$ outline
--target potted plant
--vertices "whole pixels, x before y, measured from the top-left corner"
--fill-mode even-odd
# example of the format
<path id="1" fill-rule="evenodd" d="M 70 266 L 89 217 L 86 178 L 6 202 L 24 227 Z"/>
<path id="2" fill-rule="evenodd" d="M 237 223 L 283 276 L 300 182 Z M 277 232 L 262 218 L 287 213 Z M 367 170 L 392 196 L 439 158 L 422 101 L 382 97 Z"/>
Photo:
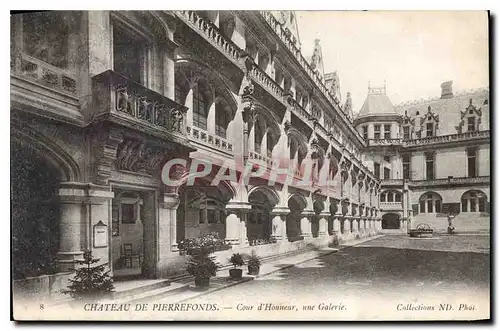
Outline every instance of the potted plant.
<path id="1" fill-rule="evenodd" d="M 248 263 L 248 273 L 251 275 L 258 275 L 260 270 L 261 262 L 261 260 L 254 250 L 253 250 L 250 256 L 247 265 Z"/>
<path id="2" fill-rule="evenodd" d="M 219 267 L 215 261 L 215 257 L 205 254 L 201 251 L 198 252 L 191 252 L 193 253 L 189 258 L 188 265 L 186 271 L 195 278 L 195 284 L 197 288 L 202 289 L 207 289 L 209 286 L 211 277 L 216 276 L 216 273 Z"/>
<path id="3" fill-rule="evenodd" d="M 244 263 L 243 257 L 238 253 L 234 253 L 231 257 L 229 261 L 233 266 L 233 268 L 229 270 L 229 274 L 232 280 L 233 279 L 238 280 L 242 278 L 242 269 L 237 267 L 241 267 Z"/>
<path id="4" fill-rule="evenodd" d="M 211 277 L 215 276 L 219 266 L 212 255 L 218 246 L 219 247 L 223 244 L 223 240 L 220 240 L 217 233 L 212 233 L 201 237 L 192 238 L 184 240 L 179 243 L 180 249 L 184 250 L 189 257 L 188 263 L 186 271 L 195 278 L 195 284 L 197 288 L 202 289 L 208 288 L 210 279 Z"/>

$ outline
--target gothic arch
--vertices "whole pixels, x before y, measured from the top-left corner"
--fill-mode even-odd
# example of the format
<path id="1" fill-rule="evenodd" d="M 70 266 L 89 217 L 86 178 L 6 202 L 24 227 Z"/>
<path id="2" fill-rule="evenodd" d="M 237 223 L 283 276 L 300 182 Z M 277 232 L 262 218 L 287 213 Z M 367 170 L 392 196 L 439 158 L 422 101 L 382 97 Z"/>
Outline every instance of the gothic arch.
<path id="1" fill-rule="evenodd" d="M 278 194 L 275 190 L 268 186 L 261 185 L 259 186 L 255 186 L 253 187 L 248 191 L 248 195 L 249 201 L 258 196 L 255 195 L 261 193 L 267 200 L 268 204 L 270 207 L 274 207 L 276 205 L 280 202 L 280 198 Z"/>
<path id="2" fill-rule="evenodd" d="M 23 147 L 31 149 L 44 160 L 58 171 L 61 181 L 66 181 L 77 182 L 81 181 L 81 173 L 80 168 L 72 156 L 56 143 L 32 127 L 21 129 L 16 122 L 11 124 L 11 142 L 17 142 Z M 26 128 L 26 123 L 22 125 Z"/>
<path id="3" fill-rule="evenodd" d="M 301 210 L 305 209 L 307 206 L 307 201 L 305 197 L 302 194 L 298 193 L 293 193 L 288 197 L 287 204 L 290 209 L 290 202 L 292 202 L 296 204 L 299 208 Z"/>
<path id="4" fill-rule="evenodd" d="M 196 85 L 201 79 L 217 96 L 216 98 L 211 100 L 211 102 L 220 102 L 216 99 L 224 99 L 231 112 L 230 114 L 232 118 L 237 111 L 238 104 L 232 92 L 234 89 L 230 81 L 203 63 L 194 60 L 189 58 L 181 58 L 176 60 L 175 61 L 176 73 L 175 77 L 176 81 L 175 84 L 186 91 L 183 91 L 186 96 L 189 91 L 191 85 Z"/>

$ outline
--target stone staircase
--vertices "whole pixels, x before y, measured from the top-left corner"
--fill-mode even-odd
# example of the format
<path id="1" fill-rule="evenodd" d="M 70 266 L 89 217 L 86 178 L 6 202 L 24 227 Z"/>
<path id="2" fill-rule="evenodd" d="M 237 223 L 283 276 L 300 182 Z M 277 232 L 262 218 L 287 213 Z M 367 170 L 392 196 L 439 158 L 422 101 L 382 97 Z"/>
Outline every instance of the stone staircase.
<path id="1" fill-rule="evenodd" d="M 171 280 L 161 279 L 154 280 L 152 279 L 138 279 L 136 280 L 115 281 L 115 293 L 112 301 L 118 303 L 143 303 L 150 302 L 180 293 L 189 289 L 189 283 L 173 282 Z"/>

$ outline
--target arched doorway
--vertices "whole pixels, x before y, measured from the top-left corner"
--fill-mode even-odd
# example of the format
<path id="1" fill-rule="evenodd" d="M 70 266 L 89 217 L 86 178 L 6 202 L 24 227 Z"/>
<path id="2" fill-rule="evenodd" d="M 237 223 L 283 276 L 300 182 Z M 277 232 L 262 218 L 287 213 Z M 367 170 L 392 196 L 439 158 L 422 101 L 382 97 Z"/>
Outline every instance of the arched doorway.
<path id="1" fill-rule="evenodd" d="M 197 178 L 195 185 L 191 186 L 184 185 L 179 188 L 179 195 L 180 203 L 177 209 L 177 242 L 187 238 L 193 238 L 211 233 L 218 233 L 220 239 L 226 238 L 226 212 L 225 208 L 227 203 L 234 195 L 232 188 L 225 182 L 220 182 L 218 186 L 212 186 L 209 178 Z"/>
<path id="2" fill-rule="evenodd" d="M 270 240 L 272 233 L 272 218 L 270 214 L 274 207 L 279 201 L 277 194 L 273 191 L 264 187 L 257 187 L 249 192 L 248 198 L 251 208 L 248 212 L 247 219 L 247 237 L 250 245 L 257 241 L 266 242 Z"/>
<path id="3" fill-rule="evenodd" d="M 400 215 L 396 213 L 387 213 L 382 216 L 382 229 L 400 229 Z"/>
<path id="4" fill-rule="evenodd" d="M 56 193 L 61 180 L 59 169 L 42 157 L 42 153 L 14 139 L 11 143 L 11 177 L 12 245 L 13 275 L 14 279 L 38 276 L 42 274 L 54 274 L 57 270 L 57 253 L 59 249 L 60 230 L 59 225 L 60 213 Z"/>

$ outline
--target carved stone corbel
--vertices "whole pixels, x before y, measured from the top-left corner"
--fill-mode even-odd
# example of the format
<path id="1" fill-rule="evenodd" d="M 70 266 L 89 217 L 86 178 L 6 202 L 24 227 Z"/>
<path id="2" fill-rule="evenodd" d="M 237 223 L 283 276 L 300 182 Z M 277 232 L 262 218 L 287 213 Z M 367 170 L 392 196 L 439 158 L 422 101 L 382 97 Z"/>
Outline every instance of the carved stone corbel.
<path id="1" fill-rule="evenodd" d="M 92 152 L 92 160 L 93 168 L 91 181 L 99 185 L 107 185 L 117 156 L 118 146 L 123 142 L 123 133 L 121 130 L 109 127 L 105 125 L 100 125 L 94 128 L 91 133 L 93 135 Z"/>

